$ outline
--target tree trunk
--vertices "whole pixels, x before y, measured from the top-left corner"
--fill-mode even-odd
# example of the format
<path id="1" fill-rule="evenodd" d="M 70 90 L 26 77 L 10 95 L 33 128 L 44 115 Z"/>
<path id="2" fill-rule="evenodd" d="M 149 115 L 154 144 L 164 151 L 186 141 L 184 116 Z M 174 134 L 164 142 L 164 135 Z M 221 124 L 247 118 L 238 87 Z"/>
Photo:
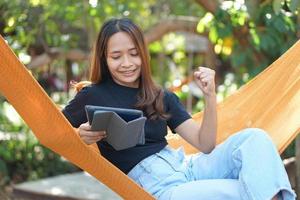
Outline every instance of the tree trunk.
<path id="1" fill-rule="evenodd" d="M 206 10 L 209 12 L 212 12 L 210 13 L 215 14 L 216 11 L 218 7 L 219 6 L 217 1 L 215 0 L 195 0 L 196 3 L 200 5 Z"/>
<path id="2" fill-rule="evenodd" d="M 72 61 L 67 59 L 65 63 L 66 80 L 66 91 L 69 91 L 70 86 L 70 82 L 73 76 L 72 69 Z"/>

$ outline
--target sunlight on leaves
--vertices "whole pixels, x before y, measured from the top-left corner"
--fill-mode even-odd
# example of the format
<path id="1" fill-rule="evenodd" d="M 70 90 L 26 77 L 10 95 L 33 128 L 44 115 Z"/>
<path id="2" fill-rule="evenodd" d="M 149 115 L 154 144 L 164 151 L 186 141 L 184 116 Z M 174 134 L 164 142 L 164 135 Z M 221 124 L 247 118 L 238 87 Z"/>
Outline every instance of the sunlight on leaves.
<path id="1" fill-rule="evenodd" d="M 211 23 L 214 17 L 210 12 L 207 12 L 204 17 L 200 20 L 197 26 L 197 31 L 200 33 L 204 32 L 205 28 L 206 27 Z"/>

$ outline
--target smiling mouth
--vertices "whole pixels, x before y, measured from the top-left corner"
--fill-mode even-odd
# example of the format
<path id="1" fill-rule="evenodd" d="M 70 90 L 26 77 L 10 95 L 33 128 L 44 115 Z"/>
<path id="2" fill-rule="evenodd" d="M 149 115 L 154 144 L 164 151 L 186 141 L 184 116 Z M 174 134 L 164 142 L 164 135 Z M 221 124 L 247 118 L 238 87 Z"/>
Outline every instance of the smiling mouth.
<path id="1" fill-rule="evenodd" d="M 132 70 L 123 72 L 121 73 L 125 75 L 130 75 L 135 74 L 133 73 L 137 70 Z"/>

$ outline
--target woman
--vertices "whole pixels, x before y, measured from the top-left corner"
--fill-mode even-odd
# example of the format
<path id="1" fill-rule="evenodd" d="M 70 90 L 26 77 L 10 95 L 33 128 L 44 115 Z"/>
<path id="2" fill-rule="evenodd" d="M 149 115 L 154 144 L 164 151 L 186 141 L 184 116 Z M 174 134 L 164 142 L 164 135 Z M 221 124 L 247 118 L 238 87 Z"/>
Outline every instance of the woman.
<path id="1" fill-rule="evenodd" d="M 269 137 L 263 130 L 255 128 L 246 129 L 235 134 L 216 147 L 217 119 L 215 85 L 214 80 L 215 72 L 208 68 L 201 67 L 194 73 L 195 81 L 204 94 L 205 106 L 202 124 L 195 122 L 186 111 L 175 94 L 156 86 L 151 77 L 149 57 L 142 31 L 130 19 L 111 19 L 102 26 L 95 45 L 91 66 L 90 85 L 82 88 L 63 110 L 64 114 L 74 127 L 78 128 L 78 132 L 83 141 L 87 144 L 97 143 L 102 155 L 158 199 L 259 199 L 263 200 L 270 199 L 295 199 L 295 195 L 291 188 L 285 169 L 275 147 Z M 114 150 L 108 143 L 102 140 L 105 136 L 105 132 L 91 131 L 84 110 L 84 105 L 94 105 L 125 108 L 133 108 L 142 110 L 147 118 L 145 126 L 146 145 L 138 145 L 134 147 L 119 151 Z M 166 136 L 167 132 L 167 126 L 175 133 L 177 133 L 188 142 L 202 152 L 186 158 L 182 149 L 175 150 L 167 146 Z"/>

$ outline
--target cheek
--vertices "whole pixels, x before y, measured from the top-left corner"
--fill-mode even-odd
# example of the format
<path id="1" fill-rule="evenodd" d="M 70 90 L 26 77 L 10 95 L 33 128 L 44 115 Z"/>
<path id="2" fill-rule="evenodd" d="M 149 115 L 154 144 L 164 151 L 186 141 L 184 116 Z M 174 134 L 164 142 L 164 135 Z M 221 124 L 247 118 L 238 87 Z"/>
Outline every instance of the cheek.
<path id="1" fill-rule="evenodd" d="M 120 64 L 116 61 L 109 59 L 108 58 L 107 63 L 109 71 L 113 71 L 116 70 L 119 65 Z"/>
<path id="2" fill-rule="evenodd" d="M 142 62 L 141 58 L 135 58 L 134 60 L 134 64 L 139 67 L 141 68 Z"/>

